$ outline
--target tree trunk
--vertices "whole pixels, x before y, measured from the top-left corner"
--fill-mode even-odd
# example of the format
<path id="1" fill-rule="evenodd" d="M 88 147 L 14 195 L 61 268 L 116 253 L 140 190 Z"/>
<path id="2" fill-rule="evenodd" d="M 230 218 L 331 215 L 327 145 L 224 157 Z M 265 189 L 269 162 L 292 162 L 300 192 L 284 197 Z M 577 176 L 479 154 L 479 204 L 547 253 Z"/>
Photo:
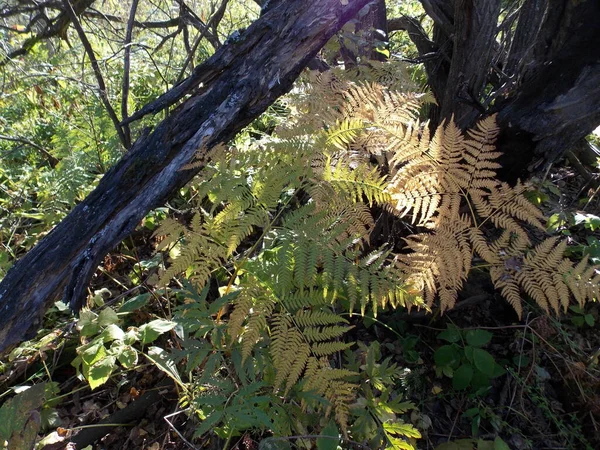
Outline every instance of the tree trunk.
<path id="1" fill-rule="evenodd" d="M 561 156 L 600 124 L 600 4 L 599 0 L 525 0 L 522 4 L 514 3 L 499 26 L 500 0 L 421 0 L 427 13 L 434 21 L 433 39 L 429 40 L 418 25 L 406 19 L 393 21 L 395 26 L 408 31 L 424 60 L 430 86 L 439 103 L 431 118 L 433 127 L 453 115 L 461 128 L 467 128 L 483 115 L 497 112 L 502 131 L 498 146 L 503 152 L 501 178 L 511 182 L 528 175 L 530 170 L 546 166 Z"/>
<path id="2" fill-rule="evenodd" d="M 241 35 L 232 37 L 205 63 L 197 67 L 190 78 L 143 110 L 142 114 L 159 110 L 188 94 L 193 94 L 153 131 L 140 136 L 127 155 L 105 175 L 95 190 L 9 271 L 0 286 L 0 351 L 32 336 L 39 327 L 46 308 L 61 294 L 74 310 L 79 310 L 85 300 L 88 283 L 104 255 L 135 229 L 147 212 L 163 203 L 199 171 L 182 169 L 197 155 L 201 164 L 206 163 L 210 149 L 229 140 L 239 131 L 262 113 L 273 101 L 290 89 L 297 76 L 318 51 L 368 0 L 302 0 L 279 0 Z"/>
<path id="3" fill-rule="evenodd" d="M 527 174 L 526 170 L 545 166 L 562 156 L 600 124 L 600 25 L 600 2 L 596 0 L 575 2 L 564 0 L 548 0 L 546 16 L 532 45 L 532 60 L 527 55 L 515 73 L 518 84 L 515 90 L 499 101 L 493 111 L 497 111 L 500 123 L 504 130 L 500 140 L 500 149 L 504 152 L 502 176 L 510 181 Z"/>

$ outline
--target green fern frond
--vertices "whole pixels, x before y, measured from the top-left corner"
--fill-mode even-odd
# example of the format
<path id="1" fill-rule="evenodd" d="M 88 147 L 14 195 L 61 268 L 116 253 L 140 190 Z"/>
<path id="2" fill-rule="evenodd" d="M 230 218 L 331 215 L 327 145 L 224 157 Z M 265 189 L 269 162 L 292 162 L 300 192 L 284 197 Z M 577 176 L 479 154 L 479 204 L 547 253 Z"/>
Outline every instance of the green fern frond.
<path id="1" fill-rule="evenodd" d="M 363 122 L 355 119 L 354 120 L 347 119 L 339 121 L 326 132 L 327 137 L 326 142 L 326 147 L 332 146 L 342 150 L 347 150 L 348 146 L 364 128 Z"/>

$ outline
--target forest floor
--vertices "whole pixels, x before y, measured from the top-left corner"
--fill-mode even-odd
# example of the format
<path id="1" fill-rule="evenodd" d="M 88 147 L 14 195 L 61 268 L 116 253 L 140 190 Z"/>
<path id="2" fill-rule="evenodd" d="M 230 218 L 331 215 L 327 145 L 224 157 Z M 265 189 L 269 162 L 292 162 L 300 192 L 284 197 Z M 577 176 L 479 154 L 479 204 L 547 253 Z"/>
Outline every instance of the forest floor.
<path id="1" fill-rule="evenodd" d="M 480 442 L 500 436 L 510 449 L 600 449 L 600 311 L 598 303 L 575 308 L 559 318 L 546 315 L 533 302 L 527 303 L 521 320 L 493 288 L 483 274 L 473 273 L 456 307 L 444 315 L 402 310 L 387 312 L 371 320 L 355 319 L 352 337 L 363 344 L 379 341 L 383 355 L 405 370 L 398 387 L 417 407 L 407 418 L 423 433 L 417 448 L 434 449 L 502 448 L 485 446 Z M 39 435 L 45 437 L 44 450 L 76 448 L 68 442 L 71 435 L 80 449 L 159 449 L 223 448 L 224 440 L 192 439 L 198 421 L 181 410 L 176 386 L 161 370 L 148 363 L 137 364 L 136 369 L 113 374 L 108 382 L 92 391 L 86 382 L 77 377 L 72 364 L 79 339 L 69 312 L 53 308 L 47 315 L 45 329 L 29 350 L 25 347 L 4 360 L 0 374 L 0 403 L 16 388 L 46 375 L 59 386 L 61 397 L 43 420 L 47 429 Z M 129 280 L 136 261 L 152 260 L 155 244 L 151 232 L 141 230 L 106 257 L 103 268 L 95 277 L 91 292 L 110 293 L 111 302 L 131 291 Z M 484 337 L 485 348 L 503 370 L 487 381 L 460 389 L 453 387 L 452 370 L 440 367 L 441 349 L 453 349 L 459 360 L 468 360 L 465 340 L 473 329 Z M 549 214 L 562 214 L 563 205 L 575 205 L 584 186 L 578 176 L 567 167 L 550 173 L 548 183 L 539 191 L 546 196 Z M 598 232 L 567 221 L 563 228 L 577 248 L 597 257 Z M 260 448 L 261 435 L 250 431 L 230 441 L 230 449 L 251 450 Z M 142 324 L 167 307 L 156 298 L 134 313 L 133 321 Z M 167 333 L 157 341 L 166 349 L 177 345 L 176 339 Z M 585 212 L 598 215 L 598 201 L 586 203 Z M 141 285 L 145 290 L 152 277 L 145 277 Z"/>

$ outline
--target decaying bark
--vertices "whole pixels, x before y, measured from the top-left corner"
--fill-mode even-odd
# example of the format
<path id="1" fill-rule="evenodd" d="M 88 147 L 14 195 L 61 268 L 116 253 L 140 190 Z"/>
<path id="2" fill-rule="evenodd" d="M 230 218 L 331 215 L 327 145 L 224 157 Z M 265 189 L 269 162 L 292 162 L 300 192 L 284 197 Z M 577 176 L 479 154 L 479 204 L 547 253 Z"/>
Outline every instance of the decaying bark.
<path id="1" fill-rule="evenodd" d="M 190 180 L 198 170 L 182 170 L 201 149 L 200 161 L 206 161 L 208 152 L 214 146 L 228 141 L 240 130 L 258 116 L 277 98 L 288 91 L 301 71 L 335 32 L 370 0 L 279 0 L 242 34 L 233 36 L 204 64 L 195 69 L 192 80 L 175 89 L 176 95 L 166 96 L 146 112 L 156 111 L 174 98 L 190 97 L 151 132 L 139 137 L 125 157 L 105 175 L 95 190 L 80 204 L 46 237 L 11 269 L 0 285 L 0 351 L 33 335 L 39 326 L 46 309 L 60 294 L 77 311 L 86 297 L 86 288 L 101 259 L 136 227 L 148 211 L 164 203 L 170 195 Z"/>
<path id="2" fill-rule="evenodd" d="M 563 155 L 600 124 L 600 2 L 596 0 L 526 0 L 509 4 L 503 22 L 499 24 L 501 2 L 497 0 L 420 0 L 434 23 L 433 36 L 430 40 L 418 23 L 408 17 L 391 20 L 394 29 L 406 29 L 423 59 L 430 87 L 440 106 L 433 109 L 432 127 L 453 116 L 462 128 L 470 127 L 479 117 L 497 112 L 502 131 L 499 144 L 504 154 L 500 176 L 508 182 L 527 175 L 527 168 L 543 167 Z"/>

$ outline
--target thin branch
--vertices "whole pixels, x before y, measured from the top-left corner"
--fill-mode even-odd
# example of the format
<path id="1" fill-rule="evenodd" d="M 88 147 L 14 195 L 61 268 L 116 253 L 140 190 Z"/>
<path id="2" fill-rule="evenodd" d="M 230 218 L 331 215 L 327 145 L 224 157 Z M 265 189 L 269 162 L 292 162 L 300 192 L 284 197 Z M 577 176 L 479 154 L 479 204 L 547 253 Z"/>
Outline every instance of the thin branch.
<path id="1" fill-rule="evenodd" d="M 128 23 L 124 45 L 124 65 L 123 70 L 121 115 L 123 119 L 126 119 L 128 115 L 128 101 L 130 82 L 130 68 L 131 44 L 134 22 L 139 0 L 133 0 Z M 129 148 L 131 144 L 131 135 L 129 125 L 125 124 L 123 127 L 123 131 L 126 143 L 126 148 Z"/>
<path id="2" fill-rule="evenodd" d="M 100 97 L 110 118 L 114 125 L 118 134 L 120 141 L 125 148 L 129 149 L 128 143 L 118 118 L 109 100 L 106 85 L 93 49 L 83 29 L 71 4 L 70 0 L 64 0 L 66 11 L 74 26 L 88 56 L 98 83 L 100 93 Z"/>
<path id="3" fill-rule="evenodd" d="M 63 38 L 66 36 L 66 32 L 70 24 L 70 16 L 67 12 L 63 11 L 53 20 L 52 24 L 48 24 L 46 28 L 35 35 L 25 40 L 21 46 L 21 47 L 11 52 L 0 60 L 0 67 L 4 66 L 17 57 L 27 54 L 34 46 L 34 45 L 43 40 L 58 36 Z M 80 14 L 96 0 L 76 0 L 71 9 L 74 9 L 75 13 Z M 42 5 L 37 6 L 41 7 Z"/>
<path id="4" fill-rule="evenodd" d="M 416 47 L 420 55 L 428 54 L 436 51 L 436 45 L 429 38 L 426 32 L 421 25 L 416 19 L 406 16 L 400 16 L 402 17 L 388 19 L 387 25 L 389 33 L 402 30 L 407 31 L 409 37 Z"/>
<path id="5" fill-rule="evenodd" d="M 221 45 L 218 37 L 209 31 L 207 27 L 187 6 L 183 5 L 181 16 L 163 21 L 140 21 L 134 20 L 133 24 L 136 28 L 149 29 L 153 30 L 158 29 L 164 29 L 176 27 L 181 27 L 183 23 L 189 23 L 201 32 L 205 30 L 205 36 L 215 49 Z M 112 22 L 125 24 L 125 20 L 121 17 L 112 14 L 108 14 L 95 10 L 86 10 L 83 14 L 87 17 L 101 19 Z M 176 32 L 168 35 L 171 37 L 179 33 Z"/>
<path id="6" fill-rule="evenodd" d="M 28 139 L 22 137 L 14 136 L 0 135 L 0 140 L 4 140 L 8 141 L 15 142 L 27 145 L 39 151 L 44 157 L 47 161 L 49 165 L 53 168 L 59 163 L 59 160 L 51 154 L 48 150 L 32 141 Z"/>
<path id="7" fill-rule="evenodd" d="M 204 29 L 199 35 L 195 41 L 192 47 L 192 51 L 188 54 L 177 79 L 176 82 L 180 82 L 183 78 L 188 66 L 192 60 L 195 53 L 201 41 L 205 36 L 208 31 L 211 27 L 216 26 L 223 16 L 224 13 L 229 0 L 223 0 L 218 8 L 207 23 Z"/>
<path id="8" fill-rule="evenodd" d="M 180 22 L 180 17 L 175 18 L 163 21 L 142 21 L 134 20 L 132 25 L 138 28 L 149 29 L 159 29 L 170 28 L 179 26 Z M 105 20 L 118 23 L 125 23 L 125 20 L 121 17 L 111 14 L 107 14 L 99 11 L 93 10 L 84 11 L 84 15 L 87 17 L 104 19 Z"/>
<path id="9" fill-rule="evenodd" d="M 217 32 L 215 27 L 214 33 L 209 30 L 209 25 L 204 23 L 202 19 L 189 7 L 181 0 L 175 0 L 180 6 L 182 19 L 189 23 L 200 32 L 204 31 L 206 38 L 216 51 L 221 45 Z M 220 22 L 221 18 L 218 18 L 218 22 Z M 214 29 L 214 23 L 213 26 Z"/>

